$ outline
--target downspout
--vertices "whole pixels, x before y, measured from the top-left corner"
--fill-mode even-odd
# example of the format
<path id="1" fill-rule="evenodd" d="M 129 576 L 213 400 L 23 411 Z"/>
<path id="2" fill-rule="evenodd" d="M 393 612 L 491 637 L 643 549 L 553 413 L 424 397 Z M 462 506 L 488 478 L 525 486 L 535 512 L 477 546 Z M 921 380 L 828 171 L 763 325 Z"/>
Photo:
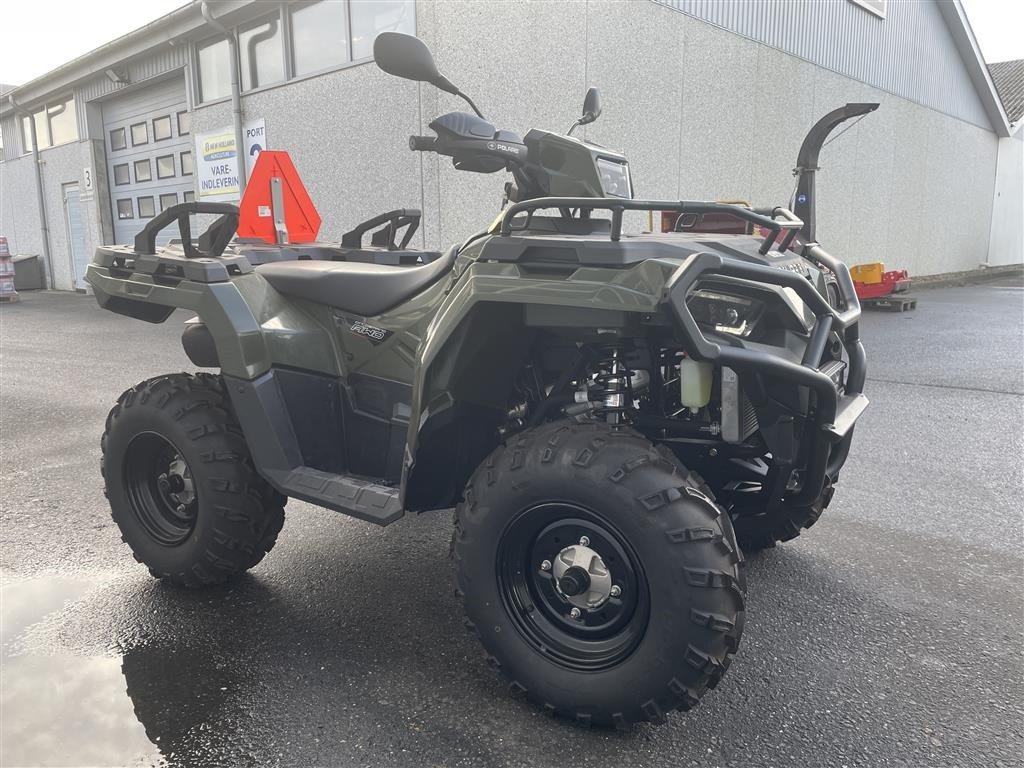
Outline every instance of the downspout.
<path id="1" fill-rule="evenodd" d="M 240 93 L 239 58 L 236 36 L 225 26 L 213 16 L 207 0 L 203 0 L 201 4 L 201 11 L 204 19 L 227 39 L 229 45 L 230 55 L 231 98 L 236 150 L 237 168 L 240 195 L 244 191 L 246 184 L 246 174 L 245 147 L 243 139 L 242 112 Z"/>
<path id="2" fill-rule="evenodd" d="M 39 215 L 43 257 L 47 275 L 46 283 L 50 288 L 54 288 L 52 259 L 50 249 L 49 236 L 42 179 L 42 167 L 39 153 L 35 121 L 31 113 L 26 112 L 16 100 L 14 94 L 10 93 L 8 97 L 9 102 L 15 111 L 16 116 L 27 117 L 30 126 L 33 160 L 35 171 L 38 211 Z"/>

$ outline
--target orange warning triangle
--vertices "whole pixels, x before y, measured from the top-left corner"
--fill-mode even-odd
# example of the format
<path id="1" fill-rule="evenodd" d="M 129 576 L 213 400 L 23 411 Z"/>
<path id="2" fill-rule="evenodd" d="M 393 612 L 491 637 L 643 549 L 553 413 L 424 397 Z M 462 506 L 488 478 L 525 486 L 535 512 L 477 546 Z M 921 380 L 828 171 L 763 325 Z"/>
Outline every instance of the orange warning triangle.
<path id="1" fill-rule="evenodd" d="M 237 232 L 239 238 L 257 238 L 273 245 L 276 241 L 272 202 L 271 179 L 279 178 L 281 182 L 285 225 L 290 243 L 302 243 L 315 241 L 321 224 L 321 219 L 287 152 L 283 151 L 262 150 L 259 154 L 247 183 L 239 208 L 239 224 Z"/>

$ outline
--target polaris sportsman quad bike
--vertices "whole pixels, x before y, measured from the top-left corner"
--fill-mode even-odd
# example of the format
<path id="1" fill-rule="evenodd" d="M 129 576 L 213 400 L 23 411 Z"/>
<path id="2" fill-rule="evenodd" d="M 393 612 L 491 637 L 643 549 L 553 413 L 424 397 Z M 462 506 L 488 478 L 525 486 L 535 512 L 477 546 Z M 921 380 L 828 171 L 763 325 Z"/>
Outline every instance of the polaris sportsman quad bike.
<path id="1" fill-rule="evenodd" d="M 102 441 L 104 481 L 114 517 L 134 555 L 158 577 L 189 588 L 219 583 L 259 562 L 275 543 L 289 496 L 386 526 L 407 512 L 456 508 L 452 552 L 468 622 L 514 689 L 550 711 L 587 723 L 624 726 L 635 721 L 662 722 L 669 710 L 690 708 L 721 679 L 737 649 L 744 622 L 743 548 L 770 544 L 813 522 L 828 502 L 862 410 L 865 356 L 858 334 L 859 307 L 847 267 L 814 242 L 789 250 L 802 221 L 786 209 L 757 210 L 724 204 L 635 200 L 626 157 L 564 134 L 498 130 L 476 112 L 444 114 L 429 124 L 435 136 L 411 138 L 411 148 L 451 157 L 456 169 L 486 173 L 508 169 L 507 205 L 494 226 L 444 253 L 415 252 L 395 240 L 398 229 L 414 226 L 419 212 L 400 211 L 373 222 L 375 247 L 362 247 L 363 225 L 339 245 L 296 246 L 291 257 L 253 267 L 243 245 L 227 248 L 238 221 L 235 207 L 192 202 L 157 215 L 129 247 L 100 247 L 87 275 L 102 308 L 152 322 L 162 322 L 178 307 L 195 312 L 182 337 L 192 363 L 220 372 L 158 376 L 123 392 L 110 414 Z M 621 230 L 624 211 L 732 214 L 769 235 L 627 234 Z M 375 40 L 375 59 L 384 71 L 460 93 L 438 70 L 418 39 L 386 32 Z M 222 214 L 196 242 L 190 236 L 189 215 Z M 157 232 L 177 220 L 181 243 L 156 249 Z M 600 111 L 594 91 L 578 124 L 593 121 Z"/>

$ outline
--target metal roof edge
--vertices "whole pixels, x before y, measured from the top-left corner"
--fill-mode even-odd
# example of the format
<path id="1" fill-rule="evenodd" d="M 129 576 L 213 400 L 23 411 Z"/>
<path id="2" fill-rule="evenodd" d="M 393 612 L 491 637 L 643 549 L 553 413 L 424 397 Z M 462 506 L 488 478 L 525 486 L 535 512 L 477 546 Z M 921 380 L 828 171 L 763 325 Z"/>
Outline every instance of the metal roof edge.
<path id="1" fill-rule="evenodd" d="M 968 72 L 970 78 L 978 94 L 995 133 L 1000 137 L 1007 137 L 1011 135 L 1011 129 L 1008 118 L 963 7 L 961 0 L 935 0 Z"/>

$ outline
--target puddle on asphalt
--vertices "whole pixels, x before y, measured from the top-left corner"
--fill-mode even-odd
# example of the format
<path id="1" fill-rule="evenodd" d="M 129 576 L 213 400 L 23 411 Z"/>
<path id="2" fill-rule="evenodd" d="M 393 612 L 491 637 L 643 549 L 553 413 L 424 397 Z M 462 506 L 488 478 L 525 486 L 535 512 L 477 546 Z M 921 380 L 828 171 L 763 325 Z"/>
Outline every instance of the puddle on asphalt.
<path id="1" fill-rule="evenodd" d="M 2 685 L 0 689 L 0 766 L 163 766 L 181 759 L 187 753 L 193 728 L 207 728 L 206 719 L 223 702 L 226 688 L 214 673 L 197 686 L 195 674 L 181 674 L 189 665 L 188 653 L 177 649 L 137 648 L 122 656 L 104 655 L 83 656 L 62 652 L 34 652 L 19 642 L 26 631 L 84 597 L 97 587 L 97 582 L 75 577 L 50 576 L 24 579 L 3 575 L 0 581 L 0 643 L 2 647 Z"/>

